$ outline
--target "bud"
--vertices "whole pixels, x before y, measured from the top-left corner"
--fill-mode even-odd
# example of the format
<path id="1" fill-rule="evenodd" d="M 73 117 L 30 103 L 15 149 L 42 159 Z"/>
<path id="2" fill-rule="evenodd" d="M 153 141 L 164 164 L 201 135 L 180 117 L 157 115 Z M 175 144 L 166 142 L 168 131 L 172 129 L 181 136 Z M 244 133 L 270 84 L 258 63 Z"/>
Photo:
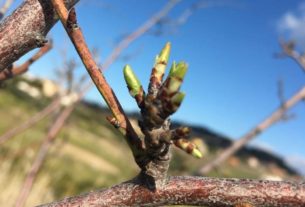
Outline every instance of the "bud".
<path id="1" fill-rule="evenodd" d="M 167 94 L 172 94 L 178 92 L 180 88 L 183 81 L 183 79 L 187 71 L 187 70 L 188 67 L 186 63 L 182 62 L 180 62 L 177 64 L 174 62 L 172 65 L 170 72 L 165 85 Z"/>
<path id="2" fill-rule="evenodd" d="M 179 92 L 175 94 L 171 99 L 171 103 L 174 105 L 179 107 L 184 99 L 185 95 L 185 93 L 183 92 Z"/>
<path id="3" fill-rule="evenodd" d="M 202 155 L 201 152 L 200 152 L 195 144 L 185 139 L 177 139 L 179 140 L 175 140 L 174 143 L 176 146 L 189 154 L 190 154 L 195 157 L 200 159 L 201 157 L 202 159 Z"/>
<path id="4" fill-rule="evenodd" d="M 142 90 L 142 86 L 140 82 L 134 73 L 132 69 L 129 65 L 126 65 L 124 68 L 124 75 L 125 81 L 127 84 L 129 91 L 131 95 L 131 96 L 135 97 L 136 95 L 140 94 Z"/>
<path id="5" fill-rule="evenodd" d="M 155 70 L 153 75 L 160 83 L 162 80 L 162 78 L 166 69 L 166 67 L 168 63 L 171 47 L 171 45 L 170 43 L 166 43 L 166 44 L 162 50 L 161 51 L 159 55 L 157 55 L 155 62 L 154 68 Z"/>
<path id="6" fill-rule="evenodd" d="M 156 60 L 157 62 L 155 63 L 159 63 L 162 62 L 166 64 L 168 63 L 170 52 L 171 48 L 171 44 L 168 42 L 167 42 L 163 49 L 161 51 L 159 55 L 157 56 Z"/>
<path id="7" fill-rule="evenodd" d="M 169 77 L 172 77 L 177 78 L 183 80 L 184 77 L 188 69 L 188 65 L 184 62 L 180 62 L 177 64 L 174 62 L 172 67 L 171 68 L 169 75 Z"/>

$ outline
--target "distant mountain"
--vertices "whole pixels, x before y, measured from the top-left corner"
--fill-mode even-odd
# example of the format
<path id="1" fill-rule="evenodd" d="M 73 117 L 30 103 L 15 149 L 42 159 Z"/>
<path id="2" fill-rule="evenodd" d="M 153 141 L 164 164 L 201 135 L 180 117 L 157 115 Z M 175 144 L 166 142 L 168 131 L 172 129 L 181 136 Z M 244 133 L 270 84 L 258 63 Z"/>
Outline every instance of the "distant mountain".
<path id="1" fill-rule="evenodd" d="M 224 149 L 228 147 L 232 144 L 233 139 L 232 139 L 213 130 L 203 126 L 195 125 L 189 125 L 191 124 L 176 121 L 172 121 L 172 127 L 175 128 L 181 126 L 187 126 L 191 129 L 192 133 L 191 137 L 200 137 L 208 147 L 210 151 L 216 151 Z M 252 157 L 256 157 L 259 161 L 265 165 L 274 164 L 281 168 L 285 169 L 289 174 L 297 176 L 301 173 L 296 170 L 300 168 L 295 168 L 296 165 L 289 165 L 287 161 L 281 157 L 271 152 L 271 151 L 260 148 L 253 146 L 246 146 L 241 149 L 237 152 L 236 156 L 241 157 L 244 159 L 248 159 Z M 130 113 L 128 117 L 138 118 L 140 117 L 138 113 Z M 305 167 L 305 160 L 302 160 L 304 165 Z M 92 106 L 93 103 L 86 103 Z M 99 107 L 98 105 L 94 107 Z M 100 106 L 101 110 L 106 110 L 102 109 Z"/>

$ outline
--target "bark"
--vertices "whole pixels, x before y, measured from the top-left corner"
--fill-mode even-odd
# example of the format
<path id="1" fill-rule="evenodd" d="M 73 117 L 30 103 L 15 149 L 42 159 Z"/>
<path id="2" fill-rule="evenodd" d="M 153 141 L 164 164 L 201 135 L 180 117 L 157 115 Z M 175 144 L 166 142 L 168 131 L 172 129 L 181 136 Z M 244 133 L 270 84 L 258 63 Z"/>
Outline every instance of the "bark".
<path id="1" fill-rule="evenodd" d="M 162 188 L 156 191 L 152 191 L 142 186 L 140 179 L 135 179 L 131 181 L 114 186 L 110 188 L 70 198 L 66 198 L 61 201 L 55 202 L 43 205 L 39 207 L 62 207 L 67 206 L 71 207 L 90 206 L 143 206 L 184 205 L 211 206 L 235 206 L 243 204 L 247 204 L 250 206 L 271 206 L 300 207 L 305 206 L 305 182 L 298 183 L 288 182 L 265 181 L 241 179 L 224 179 L 214 178 L 192 177 L 170 177 L 166 185 Z"/>
<path id="2" fill-rule="evenodd" d="M 26 53 L 35 48 L 40 47 L 44 45 L 46 41 L 45 37 L 49 31 L 57 21 L 58 19 L 50 1 L 40 0 L 25 0 L 22 5 L 13 12 L 13 14 L 6 18 L 0 25 L 0 72 L 6 68 Z M 80 0 L 65 0 L 66 5 L 70 8 Z"/>
<path id="3" fill-rule="evenodd" d="M 44 47 L 40 48 L 40 50 L 25 62 L 22 65 L 11 68 L 13 69 L 8 68 L 0 72 L 0 82 L 5 80 L 10 79 L 19 75 L 21 75 L 28 71 L 29 67 L 40 58 L 52 49 L 52 44 L 46 44 Z"/>
<path id="4" fill-rule="evenodd" d="M 200 173 L 205 174 L 209 173 L 210 171 L 219 166 L 224 162 L 231 156 L 244 146 L 261 133 L 267 129 L 275 123 L 282 119 L 288 109 L 289 109 L 299 102 L 305 99 L 305 87 L 303 87 L 303 88 L 287 101 L 282 104 L 278 109 L 267 118 L 248 133 L 244 136 L 237 140 L 233 142 L 233 144 L 218 155 L 215 159 L 208 163 L 200 169 Z"/>
<path id="5" fill-rule="evenodd" d="M 40 169 L 43 164 L 49 150 L 54 140 L 64 125 L 66 121 L 67 120 L 74 109 L 75 105 L 71 105 L 63 110 L 57 117 L 54 123 L 50 128 L 47 135 L 44 140 L 34 161 L 27 175 L 24 183 L 20 191 L 18 198 L 17 198 L 15 207 L 20 207 L 24 206 L 31 190 L 34 182 Z"/>
<path id="6" fill-rule="evenodd" d="M 82 32 L 80 28 L 77 24 L 76 14 L 74 8 L 68 11 L 66 7 L 61 0 L 52 0 L 55 9 L 58 14 L 60 19 L 70 38 L 70 39 L 74 46 L 86 69 L 92 80 L 96 86 L 98 90 L 103 97 L 106 103 L 111 111 L 122 127 L 126 128 L 126 134 L 127 132 L 126 141 L 130 146 L 134 146 L 132 152 L 136 155 L 138 151 L 143 148 L 142 142 L 137 135 L 126 115 L 123 110 L 121 105 L 109 84 L 107 82 L 100 69 L 98 65 L 95 61 L 87 45 L 84 37 Z"/>

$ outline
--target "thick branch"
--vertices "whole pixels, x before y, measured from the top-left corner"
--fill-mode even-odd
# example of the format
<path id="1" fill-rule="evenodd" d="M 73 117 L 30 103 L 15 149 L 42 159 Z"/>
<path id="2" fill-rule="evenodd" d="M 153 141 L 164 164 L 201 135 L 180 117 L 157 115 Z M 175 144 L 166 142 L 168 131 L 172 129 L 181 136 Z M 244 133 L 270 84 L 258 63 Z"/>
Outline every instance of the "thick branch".
<path id="1" fill-rule="evenodd" d="M 67 206 L 71 207 L 88 206 L 150 206 L 176 205 L 219 206 L 232 206 L 244 203 L 251 204 L 254 206 L 273 206 L 298 207 L 305 206 L 305 183 L 280 182 L 240 179 L 224 179 L 196 177 L 171 177 L 163 188 L 155 192 L 149 190 L 141 185 L 138 180 L 135 180 L 120 184 L 110 188 L 90 193 L 83 195 L 65 199 L 61 201 L 43 205 L 39 207 L 60 207 Z"/>
<path id="2" fill-rule="evenodd" d="M 0 72 L 0 81 L 3 81 L 14 77 L 22 74 L 28 71 L 30 65 L 32 64 L 44 55 L 49 51 L 51 50 L 52 46 L 52 44 L 47 44 L 43 47 L 29 59 L 25 62 L 19 66 L 13 67 L 12 69 L 8 69 L 8 68 Z"/>
<path id="3" fill-rule="evenodd" d="M 23 4 L 1 23 L 0 28 L 0 72 L 6 68 L 26 53 L 35 48 L 43 46 L 45 42 L 45 36 L 56 22 L 57 22 L 57 18 L 53 9 L 52 5 L 50 1 L 40 0 L 25 0 Z M 80 0 L 65 0 L 66 5 L 70 8 Z"/>
<path id="4" fill-rule="evenodd" d="M 292 107 L 300 101 L 304 100 L 305 98 L 305 87 L 303 87 L 303 88 L 287 101 L 282 104 L 281 105 L 278 109 L 267 118 L 248 133 L 246 135 L 235 141 L 233 143 L 230 147 L 226 149 L 218 155 L 215 159 L 208 163 L 200 169 L 200 173 L 205 174 L 206 174 L 212 170 L 216 167 L 219 166 L 231 156 L 248 143 L 258 135 L 267 129 L 282 118 L 285 115 L 286 111 Z"/>

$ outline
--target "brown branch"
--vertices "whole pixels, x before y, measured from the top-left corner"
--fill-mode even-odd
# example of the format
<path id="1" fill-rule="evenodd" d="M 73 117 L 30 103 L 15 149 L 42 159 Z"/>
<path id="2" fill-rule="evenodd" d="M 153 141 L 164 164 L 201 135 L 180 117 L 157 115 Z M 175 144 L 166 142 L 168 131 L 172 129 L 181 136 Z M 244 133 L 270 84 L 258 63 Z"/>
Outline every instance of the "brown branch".
<path id="1" fill-rule="evenodd" d="M 149 19 L 141 26 L 136 30 L 131 33 L 122 40 L 116 47 L 105 61 L 102 66 L 103 71 L 104 70 L 110 66 L 114 60 L 116 60 L 125 48 L 127 48 L 130 44 L 130 43 L 141 36 L 154 26 L 157 23 L 168 14 L 173 7 L 181 1 L 178 0 L 170 0 L 159 12 L 154 15 Z"/>
<path id="2" fill-rule="evenodd" d="M 136 155 L 143 147 L 142 141 L 138 137 L 133 128 L 111 88 L 106 81 L 101 71 L 96 63 L 93 58 L 86 43 L 82 33 L 76 22 L 76 14 L 74 8 L 68 13 L 68 11 L 64 5 L 62 0 L 52 0 L 54 7 L 57 12 L 59 17 L 76 49 L 83 63 L 92 79 L 111 111 L 122 127 L 126 128 L 127 135 L 126 139 L 130 147 L 134 150 L 131 151 Z"/>
<path id="3" fill-rule="evenodd" d="M 6 0 L 5 2 L 0 9 L 0 21 L 1 21 L 7 11 L 10 7 L 14 1 L 15 0 Z"/>
<path id="4" fill-rule="evenodd" d="M 305 98 L 305 87 L 302 88 L 302 89 L 298 91 L 295 95 L 285 102 L 274 112 L 271 115 L 249 132 L 238 140 L 234 141 L 232 145 L 220 153 L 215 159 L 208 163 L 200 169 L 200 173 L 205 174 L 206 174 L 215 168 L 219 166 L 240 149 L 250 141 L 264 131 L 277 122 L 282 119 L 288 109 L 289 109 Z"/>
<path id="5" fill-rule="evenodd" d="M 11 15 L 1 22 L 0 27 L 0 71 L 1 71 L 8 67 L 26 53 L 35 48 L 43 46 L 45 42 L 45 36 L 57 21 L 57 18 L 50 1 L 38 0 L 25 0 L 21 6 L 14 11 Z M 80 0 L 65 0 L 66 5 L 70 8 Z"/>
<path id="6" fill-rule="evenodd" d="M 46 136 L 41 145 L 38 153 L 27 175 L 16 201 L 15 207 L 23 207 L 28 197 L 35 179 L 40 169 L 43 164 L 49 150 L 54 140 L 62 128 L 68 118 L 74 109 L 75 105 L 71 105 L 63 110 L 57 117 L 56 119 L 50 128 Z"/>
<path id="7" fill-rule="evenodd" d="M 28 182 L 27 180 L 24 185 L 27 190 L 26 192 L 22 193 L 24 198 L 21 200 L 26 200 L 31 190 L 31 186 L 41 166 L 41 164 L 37 165 L 38 164 L 34 165 L 37 166 L 34 168 L 33 166 L 32 171 L 36 172 L 34 174 L 36 175 L 31 175 L 31 177 L 27 178 Z M 26 129 L 31 125 L 35 123 L 33 122 L 37 123 L 42 115 L 37 114 L 36 116 L 31 119 L 28 124 L 26 122 L 24 125 L 20 126 L 20 129 L 11 130 L 11 131 L 7 133 L 6 137 L 11 137 L 19 133 L 25 129 Z M 75 105 L 83 98 L 87 91 L 91 89 L 93 83 L 89 83 L 80 91 L 78 95 L 78 99 L 75 103 Z M 109 63 L 106 67 L 104 64 L 104 68 L 108 67 L 119 57 L 119 53 L 116 57 L 114 57 L 110 55 L 105 61 Z M 135 38 L 129 40 L 128 43 L 129 44 L 145 33 L 145 30 L 139 28 L 137 31 L 141 30 L 143 32 L 139 33 L 138 33 L 137 37 L 133 37 Z M 122 48 L 121 50 L 120 48 L 120 54 L 124 49 L 126 48 Z M 3 138 L 4 142 L 8 138 Z M 41 163 L 44 161 L 40 159 L 39 159 Z M 58 109 L 58 106 L 54 107 Z M 49 113 L 47 114 L 51 113 L 51 108 Z M 48 151 L 46 148 L 44 151 Z M 119 46 L 121 44 L 118 44 L 118 48 Z M 113 50 L 116 50 L 117 46 L 116 48 Z M 72 112 L 73 111 L 71 111 L 70 116 Z M 64 124 L 62 124 L 63 128 Z M 50 110 L 45 109 L 48 111 Z M 152 24 L 151 27 L 153 26 Z M 147 30 L 149 29 L 148 27 Z M 38 161 L 35 162 L 37 163 Z"/>
<path id="8" fill-rule="evenodd" d="M 283 52 L 286 56 L 291 58 L 293 60 L 299 65 L 303 72 L 305 72 L 305 54 L 301 55 L 298 51 L 295 50 L 295 43 L 292 41 L 286 42 L 283 40 L 279 40 L 281 48 L 282 46 Z"/>
<path id="9" fill-rule="evenodd" d="M 25 122 L 18 126 L 9 130 L 6 132 L 1 136 L 0 137 L 0 145 L 2 144 L 11 138 L 21 133 L 27 129 L 31 127 L 50 114 L 59 107 L 60 103 L 60 98 L 57 98 L 54 100 L 47 106 L 42 110 L 33 116 Z"/>
<path id="10" fill-rule="evenodd" d="M 13 67 L 12 69 L 8 69 L 8 68 L 0 72 L 0 82 L 14 77 L 22 74 L 28 71 L 29 67 L 36 61 L 52 49 L 52 45 L 53 44 L 49 43 L 44 46 L 35 54 L 29 59 L 21 65 L 19 66 Z"/>
<path id="11" fill-rule="evenodd" d="M 39 206 L 40 207 L 62 207 L 67 206 L 71 207 L 88 206 L 96 207 L 109 206 L 153 206 L 176 205 L 189 205 L 221 207 L 228 206 L 234 206 L 240 204 L 252 204 L 249 206 L 266 206 L 299 207 L 305 206 L 305 183 L 281 182 L 240 179 L 225 179 L 213 178 L 191 177 L 170 177 L 166 185 L 157 191 L 151 191 L 141 185 L 135 180 L 117 185 L 110 188 L 70 198 L 66 198 L 61 201 L 56 202 Z"/>

